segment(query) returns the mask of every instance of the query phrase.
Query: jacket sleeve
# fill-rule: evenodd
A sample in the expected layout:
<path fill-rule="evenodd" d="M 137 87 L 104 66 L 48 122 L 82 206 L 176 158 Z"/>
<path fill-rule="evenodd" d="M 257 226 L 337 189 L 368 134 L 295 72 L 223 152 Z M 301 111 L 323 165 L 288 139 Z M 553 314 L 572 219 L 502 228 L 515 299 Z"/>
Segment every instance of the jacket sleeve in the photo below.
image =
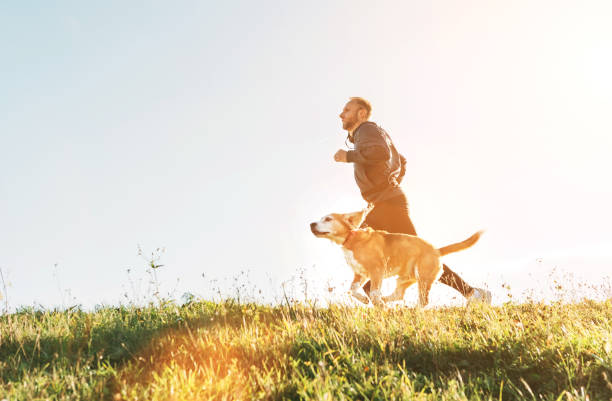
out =
<path fill-rule="evenodd" d="M 391 155 L 390 150 L 383 136 L 374 128 L 367 127 L 364 131 L 359 133 L 359 137 L 355 144 L 355 150 L 347 151 L 347 162 L 369 164 L 375 164 L 387 161 Z"/>
<path fill-rule="evenodd" d="M 400 161 L 401 165 L 401 168 L 399 173 L 396 179 L 397 183 L 400 184 L 405 174 L 406 170 L 406 166 L 407 162 L 405 157 L 403 155 L 399 154 Z"/>

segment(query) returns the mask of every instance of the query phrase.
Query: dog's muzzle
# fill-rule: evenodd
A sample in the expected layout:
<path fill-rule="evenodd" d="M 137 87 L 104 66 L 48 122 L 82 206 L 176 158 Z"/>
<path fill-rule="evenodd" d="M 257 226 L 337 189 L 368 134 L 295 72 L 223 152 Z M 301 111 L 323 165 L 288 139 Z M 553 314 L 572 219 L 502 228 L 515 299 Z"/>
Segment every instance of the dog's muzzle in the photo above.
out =
<path fill-rule="evenodd" d="M 320 235 L 329 234 L 326 232 L 322 232 L 317 230 L 317 223 L 315 222 L 310 224 L 310 228 L 313 234 L 316 235 Z"/>

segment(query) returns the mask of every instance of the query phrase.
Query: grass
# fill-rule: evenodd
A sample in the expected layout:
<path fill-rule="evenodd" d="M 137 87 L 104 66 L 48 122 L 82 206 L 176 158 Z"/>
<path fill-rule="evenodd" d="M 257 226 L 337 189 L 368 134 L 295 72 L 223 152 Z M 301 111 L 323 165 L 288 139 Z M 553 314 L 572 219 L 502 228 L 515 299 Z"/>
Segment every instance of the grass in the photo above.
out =
<path fill-rule="evenodd" d="M 181 306 L 168 302 L 142 308 L 132 307 L 104 308 L 91 312 L 77 310 L 45 311 L 26 309 L 0 317 L 0 400 L 236 400 L 240 399 L 393 400 L 612 400 L 612 302 L 584 302 L 572 304 L 508 304 L 502 307 L 452 308 L 424 310 L 402 308 L 381 310 L 372 308 L 337 306 L 322 308 L 300 304 L 277 306 L 242 304 L 229 300 L 224 302 L 194 302 Z"/>

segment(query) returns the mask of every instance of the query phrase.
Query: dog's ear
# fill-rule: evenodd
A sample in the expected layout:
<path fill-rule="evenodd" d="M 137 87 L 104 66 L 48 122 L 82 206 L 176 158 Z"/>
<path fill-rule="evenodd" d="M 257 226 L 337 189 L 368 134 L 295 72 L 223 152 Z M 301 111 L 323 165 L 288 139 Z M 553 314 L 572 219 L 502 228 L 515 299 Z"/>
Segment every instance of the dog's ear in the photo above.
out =
<path fill-rule="evenodd" d="M 349 214 L 347 219 L 349 224 L 355 229 L 360 227 L 363 223 L 367 215 L 371 210 L 372 208 L 368 206 L 368 208 L 358 212 L 356 212 Z"/>
<path fill-rule="evenodd" d="M 374 208 L 374 204 L 373 203 L 369 203 L 368 205 L 361 213 L 360 219 L 358 223 L 357 227 L 360 227 L 363 223 L 368 215 L 373 209 Z"/>

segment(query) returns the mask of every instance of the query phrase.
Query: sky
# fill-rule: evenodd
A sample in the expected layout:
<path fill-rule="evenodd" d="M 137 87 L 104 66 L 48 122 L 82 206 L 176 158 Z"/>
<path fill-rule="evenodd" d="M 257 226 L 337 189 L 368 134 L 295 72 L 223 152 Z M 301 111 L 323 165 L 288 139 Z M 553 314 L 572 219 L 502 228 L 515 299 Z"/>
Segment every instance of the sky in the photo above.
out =
<path fill-rule="evenodd" d="M 404 182 L 412 219 L 420 236 L 438 247 L 462 240 L 481 228 L 487 232 L 471 250 L 448 256 L 443 260 L 471 284 L 492 289 L 496 301 L 506 300 L 507 287 L 541 291 L 557 268 L 596 285 L 611 273 L 612 163 L 612 5 L 606 1 L 324 1 L 213 1 L 2 2 L 0 10 L 0 269 L 4 282 L 1 291 L 7 305 L 46 307 L 90 306 L 141 301 L 151 296 L 149 259 L 161 266 L 155 272 L 161 295 L 179 298 L 186 292 L 206 298 L 236 294 L 278 300 L 285 293 L 341 299 L 353 275 L 336 245 L 311 235 L 308 224 L 331 212 L 351 212 L 365 207 L 353 178 L 351 165 L 335 163 L 332 155 L 345 144 L 339 114 L 350 96 L 363 96 L 373 103 L 372 120 L 387 130 L 408 162 Z M 458 294 L 437 284 L 433 289 L 439 303 L 458 298 Z M 407 303 L 416 302 L 415 294 L 407 294 Z"/>

